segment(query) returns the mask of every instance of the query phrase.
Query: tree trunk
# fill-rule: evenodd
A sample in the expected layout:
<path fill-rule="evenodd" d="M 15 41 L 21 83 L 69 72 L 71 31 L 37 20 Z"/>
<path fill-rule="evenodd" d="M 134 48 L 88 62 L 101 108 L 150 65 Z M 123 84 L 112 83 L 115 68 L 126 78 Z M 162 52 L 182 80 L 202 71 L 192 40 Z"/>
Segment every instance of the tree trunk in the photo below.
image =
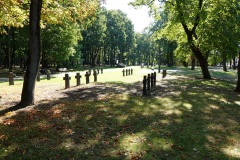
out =
<path fill-rule="evenodd" d="M 22 92 L 21 101 L 19 104 L 19 108 L 25 107 L 34 104 L 34 93 L 35 89 L 36 77 L 38 72 L 40 61 L 41 54 L 40 50 L 41 46 L 40 35 L 40 21 L 42 4 L 42 0 L 31 0 L 30 9 L 30 15 L 29 34 L 29 47 L 28 58 L 27 62 L 28 62 Z"/>
<path fill-rule="evenodd" d="M 176 5 L 177 8 L 179 13 L 181 23 L 184 30 L 187 36 L 188 43 L 190 44 L 191 51 L 192 51 L 196 58 L 199 62 L 202 72 L 204 80 L 205 79 L 211 79 L 211 76 L 209 71 L 208 68 L 207 55 L 205 58 L 203 53 L 198 46 L 193 43 L 194 41 L 194 37 L 197 41 L 198 37 L 196 33 L 196 30 L 198 26 L 201 19 L 200 18 L 200 13 L 202 12 L 198 12 L 198 13 L 195 18 L 195 22 L 190 30 L 189 27 L 188 29 L 187 23 L 184 18 L 183 10 L 180 9 L 182 9 L 181 6 L 180 1 L 175 1 L 177 2 Z M 201 11 L 203 4 L 203 0 L 199 0 L 198 7 Z"/>
<path fill-rule="evenodd" d="M 240 93 L 240 50 L 239 53 L 239 57 L 238 61 L 237 70 L 238 77 L 236 89 L 233 91 Z"/>
<path fill-rule="evenodd" d="M 196 62 L 195 58 L 192 54 L 191 58 L 192 62 L 191 66 L 191 70 L 195 70 L 195 66 Z"/>
<path fill-rule="evenodd" d="M 223 63 L 223 71 L 227 72 L 227 58 L 225 53 L 222 53 Z"/>
<path fill-rule="evenodd" d="M 15 63 L 15 56 L 16 52 L 15 54 L 16 48 L 16 43 L 18 42 L 15 42 L 15 28 L 12 28 L 11 33 L 12 40 L 11 44 L 12 42 L 11 49 L 11 55 L 13 55 L 9 58 L 12 58 L 10 60 L 10 64 L 9 71 L 12 72 L 13 67 Z"/>
<path fill-rule="evenodd" d="M 234 56 L 233 59 L 233 67 L 232 67 L 235 71 L 236 67 L 236 61 Z"/>
<path fill-rule="evenodd" d="M 202 72 L 204 80 L 205 79 L 211 79 L 211 77 L 210 73 L 208 69 L 208 65 L 207 58 L 204 57 L 203 54 L 199 49 L 200 48 L 198 48 L 193 45 L 191 45 L 191 49 L 198 61 L 200 65 Z"/>
<path fill-rule="evenodd" d="M 158 73 L 162 72 L 161 71 L 161 51 L 159 46 L 159 50 L 158 53 L 159 51 L 158 64 Z"/>

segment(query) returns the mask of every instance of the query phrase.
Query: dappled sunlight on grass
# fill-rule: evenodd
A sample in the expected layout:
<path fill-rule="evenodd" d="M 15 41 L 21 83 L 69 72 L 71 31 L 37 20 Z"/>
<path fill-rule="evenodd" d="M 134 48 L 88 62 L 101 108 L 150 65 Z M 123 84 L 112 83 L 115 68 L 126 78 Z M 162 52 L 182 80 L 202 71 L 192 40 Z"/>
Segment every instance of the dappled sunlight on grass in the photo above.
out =
<path fill-rule="evenodd" d="M 234 105 L 235 104 L 239 106 L 240 106 L 240 101 L 234 101 Z"/>
<path fill-rule="evenodd" d="M 192 104 L 187 103 L 183 103 L 183 106 L 187 108 L 189 110 L 191 110 L 193 106 L 192 105 Z"/>
<path fill-rule="evenodd" d="M 144 155 L 143 147 L 146 140 L 147 139 L 146 134 L 145 132 L 140 132 L 142 133 L 128 134 L 121 137 L 123 138 L 120 138 L 120 148 L 124 151 L 127 158 L 130 159 L 133 157 L 138 157 L 140 158 L 143 153 Z"/>
<path fill-rule="evenodd" d="M 206 81 L 201 79 L 185 78 L 167 79 L 159 81 L 157 85 L 148 96 L 143 97 L 137 92 L 141 92 L 140 82 L 119 83 L 96 83 L 92 86 L 88 85 L 70 90 L 66 90 L 63 97 L 37 105 L 34 107 L 14 113 L 8 113 L 8 115 L 1 118 L 0 127 L 0 159 L 32 159 L 33 156 L 39 159 L 126 159 L 168 159 L 172 160 L 179 159 L 195 160 L 210 159 L 232 159 L 236 160 L 240 158 L 240 115 L 240 108 L 239 95 L 230 90 L 232 84 L 225 81 L 212 80 Z M 119 78 L 122 76 L 120 71 Z"/>

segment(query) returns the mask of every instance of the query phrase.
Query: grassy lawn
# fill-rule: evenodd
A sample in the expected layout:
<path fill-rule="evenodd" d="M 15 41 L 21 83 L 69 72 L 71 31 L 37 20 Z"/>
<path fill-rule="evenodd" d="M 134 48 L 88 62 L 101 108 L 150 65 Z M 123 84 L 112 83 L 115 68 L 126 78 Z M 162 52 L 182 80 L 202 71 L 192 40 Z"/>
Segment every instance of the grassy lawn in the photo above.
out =
<path fill-rule="evenodd" d="M 161 159 L 174 160 L 180 159 L 195 160 L 223 160 L 227 159 L 236 160 L 240 160 L 240 95 L 232 91 L 235 87 L 236 79 L 236 75 L 234 71 L 228 72 L 227 73 L 213 69 L 211 73 L 214 79 L 207 81 L 199 78 L 202 76 L 198 67 L 195 72 L 184 68 L 169 68 L 169 73 L 166 79 L 161 79 L 161 74 L 158 74 L 158 78 L 157 87 L 152 90 L 147 97 L 142 97 L 141 92 L 141 88 L 143 75 L 150 73 L 150 70 L 140 69 L 139 67 L 134 69 L 134 75 L 127 77 L 122 76 L 122 69 L 116 69 L 107 71 L 98 77 L 98 82 L 91 85 L 84 85 L 64 91 L 65 96 L 49 101 L 43 101 L 32 107 L 15 112 L 8 113 L 0 117 L 0 159 L 70 159 L 94 160 L 101 159 L 126 159 L 163 160 Z M 64 84 L 61 76 L 48 81 L 44 79 L 37 83 L 37 93 L 40 94 L 45 85 L 49 91 L 53 88 L 58 91 L 63 90 Z M 6 82 L 0 83 L 2 91 L 9 92 L 16 95 L 20 94 L 22 81 L 18 81 L 14 87 L 10 86 Z M 73 86 L 75 82 L 73 75 L 75 74 L 71 72 L 72 76 L 71 85 Z"/>

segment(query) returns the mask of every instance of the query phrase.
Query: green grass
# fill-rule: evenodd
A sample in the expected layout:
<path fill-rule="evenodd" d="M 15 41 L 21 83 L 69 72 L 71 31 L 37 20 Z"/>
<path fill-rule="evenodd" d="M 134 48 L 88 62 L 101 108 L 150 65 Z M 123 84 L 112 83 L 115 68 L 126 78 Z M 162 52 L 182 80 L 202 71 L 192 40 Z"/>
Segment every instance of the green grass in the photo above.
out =
<path fill-rule="evenodd" d="M 231 76 L 234 80 L 234 76 L 231 72 L 225 73 L 214 71 L 213 76 L 219 79 L 209 80 L 209 81 L 198 79 L 199 71 L 193 71 L 182 69 L 178 72 L 172 72 L 167 79 L 163 79 L 153 91 L 152 95 L 144 97 L 138 94 L 130 94 L 126 92 L 137 85 L 141 85 L 143 70 L 137 69 L 134 71 L 135 75 L 123 78 L 120 70 L 116 70 L 116 73 L 110 72 L 105 73 L 99 77 L 99 82 L 90 93 L 88 88 L 78 88 L 74 91 L 66 91 L 66 97 L 58 100 L 41 104 L 36 106 L 29 110 L 21 111 L 17 113 L 9 113 L 5 116 L 3 116 L 0 125 L 0 159 L 98 159 L 134 159 L 159 160 L 164 159 L 173 160 L 182 159 L 193 160 L 211 159 L 225 160 L 229 159 L 236 160 L 240 159 L 240 96 L 236 93 L 232 92 L 235 86 L 235 81 L 228 81 Z M 45 80 L 39 83 L 63 83 L 62 76 L 49 81 Z"/>

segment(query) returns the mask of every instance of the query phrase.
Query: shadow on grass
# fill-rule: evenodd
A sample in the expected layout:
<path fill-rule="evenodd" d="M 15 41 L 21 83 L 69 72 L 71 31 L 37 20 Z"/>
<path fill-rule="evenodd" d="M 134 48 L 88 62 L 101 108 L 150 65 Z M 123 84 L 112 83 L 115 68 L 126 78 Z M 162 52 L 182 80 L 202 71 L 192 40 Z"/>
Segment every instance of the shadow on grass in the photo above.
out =
<path fill-rule="evenodd" d="M 20 111 L 15 115 L 3 120 L 0 124 L 0 158 L 5 159 L 118 159 L 200 159 L 240 159 L 239 141 L 240 137 L 240 108 L 238 102 L 240 96 L 229 91 L 230 84 L 224 82 L 213 80 L 211 81 L 178 79 L 163 81 L 161 86 L 156 87 L 153 92 L 149 97 L 143 97 L 139 95 L 139 91 L 141 84 L 129 85 L 116 83 L 102 84 L 98 84 L 93 87 L 78 88 L 73 92 L 65 91 L 66 97 L 50 103 L 44 103 L 35 107 L 30 110 Z M 138 86 L 136 90 L 134 86 Z"/>

